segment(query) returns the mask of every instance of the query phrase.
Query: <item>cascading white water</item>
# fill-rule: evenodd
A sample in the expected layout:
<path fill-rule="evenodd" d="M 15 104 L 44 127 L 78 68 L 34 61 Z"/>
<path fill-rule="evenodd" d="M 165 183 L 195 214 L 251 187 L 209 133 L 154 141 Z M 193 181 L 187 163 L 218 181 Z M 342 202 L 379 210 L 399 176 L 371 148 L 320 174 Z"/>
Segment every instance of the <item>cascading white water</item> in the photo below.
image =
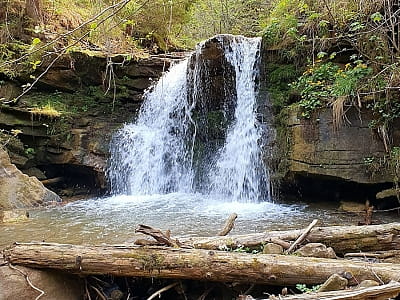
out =
<path fill-rule="evenodd" d="M 257 94 L 256 77 L 257 76 L 260 51 L 261 38 L 253 38 L 235 37 L 227 43 L 221 40 L 224 46 L 225 56 L 228 62 L 234 66 L 236 77 L 236 94 L 237 96 L 234 123 L 228 129 L 225 146 L 219 151 L 214 166 L 210 169 L 209 176 L 211 179 L 211 189 L 213 193 L 225 195 L 241 202 L 253 202 L 260 198 L 265 198 L 270 201 L 269 173 L 262 161 L 262 155 L 259 143 L 261 136 L 261 128 L 257 126 L 256 111 L 256 98 Z"/>
<path fill-rule="evenodd" d="M 111 144 L 111 150 L 110 165 L 108 173 L 113 193 L 133 194 L 159 194 L 171 192 L 187 192 L 191 190 L 192 173 L 187 144 L 188 124 L 188 106 L 186 94 L 186 84 L 187 62 L 185 61 L 174 66 L 161 78 L 152 91 L 148 91 L 145 95 L 145 100 L 136 121 L 123 127 L 113 138 Z"/>
<path fill-rule="evenodd" d="M 196 74 L 187 78 L 188 61 L 186 60 L 172 67 L 145 96 L 145 100 L 136 121 L 122 128 L 114 137 L 111 144 L 111 155 L 108 173 L 113 193 L 133 195 L 148 194 L 161 194 L 173 192 L 193 192 L 210 193 L 215 198 L 222 198 L 242 202 L 255 202 L 261 199 L 269 200 L 269 183 L 268 172 L 262 161 L 261 134 L 256 117 L 256 105 L 257 87 L 255 82 L 258 71 L 260 39 L 228 36 L 217 37 L 223 48 L 226 61 L 234 67 L 236 86 L 236 93 L 231 94 L 237 99 L 228 99 L 236 104 L 233 120 L 226 133 L 226 140 L 223 146 L 209 163 L 208 178 L 208 182 L 195 185 L 193 180 L 198 170 L 193 169 L 193 149 L 197 130 L 203 130 L 195 125 L 192 116 L 192 111 L 197 103 L 188 103 L 187 79 L 195 81 L 201 77 Z M 205 72 L 204 67 L 194 66 L 194 72 Z M 200 45 L 196 51 L 202 50 Z M 194 88 L 199 84 L 194 82 Z"/>

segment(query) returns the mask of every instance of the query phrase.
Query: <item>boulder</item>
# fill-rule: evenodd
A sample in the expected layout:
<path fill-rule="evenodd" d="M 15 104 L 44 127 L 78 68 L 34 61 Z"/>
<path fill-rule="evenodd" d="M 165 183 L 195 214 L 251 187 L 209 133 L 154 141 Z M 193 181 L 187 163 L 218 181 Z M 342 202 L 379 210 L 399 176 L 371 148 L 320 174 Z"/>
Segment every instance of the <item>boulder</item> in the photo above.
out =
<path fill-rule="evenodd" d="M 9 210 L 17 208 L 24 208 L 41 205 L 52 202 L 58 202 L 62 200 L 53 192 L 45 188 L 41 182 L 37 178 L 26 175 L 16 168 L 16 166 L 11 163 L 8 154 L 4 150 L 0 149 L 0 210 Z"/>
<path fill-rule="evenodd" d="M 39 298 L 42 300 L 72 300 L 83 299 L 83 282 L 76 275 L 75 277 L 54 271 L 43 270 L 39 270 L 18 266 L 17 270 L 5 265 L 4 266 L 0 260 L 0 299 L 4 300 L 23 299 L 35 299 L 41 294 L 29 285 L 26 278 L 23 274 L 26 274 L 33 285 L 44 292 L 44 295 Z"/>
<path fill-rule="evenodd" d="M 330 258 L 337 258 L 335 253 L 333 249 L 331 247 L 327 248 L 324 244 L 318 243 L 309 243 L 307 244 L 296 251 L 295 254 L 306 257 Z"/>
<path fill-rule="evenodd" d="M 268 243 L 264 246 L 263 250 L 263 254 L 283 254 L 283 250 L 284 251 L 283 247 L 277 244 L 272 243 Z"/>
<path fill-rule="evenodd" d="M 334 274 L 330 276 L 326 281 L 318 290 L 318 292 L 322 292 L 333 291 L 341 290 L 345 289 L 348 283 L 348 279 L 344 278 L 337 274 Z"/>

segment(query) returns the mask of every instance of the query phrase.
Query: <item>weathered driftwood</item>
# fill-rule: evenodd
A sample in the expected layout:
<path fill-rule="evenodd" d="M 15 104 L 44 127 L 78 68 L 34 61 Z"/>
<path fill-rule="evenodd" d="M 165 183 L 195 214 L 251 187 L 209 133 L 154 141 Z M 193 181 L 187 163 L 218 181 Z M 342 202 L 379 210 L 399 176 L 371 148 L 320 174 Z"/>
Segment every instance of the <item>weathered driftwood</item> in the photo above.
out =
<path fill-rule="evenodd" d="M 316 220 L 315 218 L 312 222 L 305 230 L 292 244 L 289 248 L 288 250 L 287 248 L 286 254 L 290 254 L 295 248 L 305 240 L 307 236 L 310 232 L 315 226 L 318 222 L 317 218 Z"/>
<path fill-rule="evenodd" d="M 12 264 L 29 266 L 36 268 L 51 268 L 81 274 L 109 274 L 117 276 L 152 277 L 233 282 L 240 282 L 276 285 L 294 285 L 299 282 L 312 285 L 321 283 L 334 273 L 340 274 L 346 272 L 352 274 L 354 283 L 367 279 L 374 280 L 378 278 L 387 284 L 390 280 L 400 281 L 400 265 L 392 264 L 375 264 L 334 259 L 326 259 L 278 255 L 254 254 L 194 249 L 188 249 L 165 247 L 111 246 L 82 246 L 44 243 L 29 243 L 27 244 L 16 244 L 4 251 L 4 258 Z"/>
<path fill-rule="evenodd" d="M 154 238 L 159 244 L 168 246 L 178 248 L 181 246 L 178 240 L 175 240 L 171 239 L 170 234 L 170 230 L 165 233 L 164 233 L 160 230 L 151 227 L 146 225 L 139 224 L 135 231 L 137 233 L 142 233 L 146 235 L 148 235 Z M 135 244 L 141 244 L 136 241 Z M 144 240 L 139 240 L 142 241 Z"/>
<path fill-rule="evenodd" d="M 218 236 L 225 236 L 233 229 L 235 220 L 237 219 L 237 215 L 236 213 L 232 213 L 229 217 L 225 223 L 223 228 L 218 234 Z"/>
<path fill-rule="evenodd" d="M 385 250 L 400 249 L 400 223 L 389 223 L 391 224 L 360 226 L 345 226 L 317 227 L 313 228 L 307 236 L 306 241 L 311 242 L 322 243 L 334 249 L 337 254 L 343 254 L 349 252 L 366 251 L 380 251 Z M 194 248 L 205 249 L 218 249 L 223 246 L 226 246 L 234 248 L 240 245 L 247 247 L 257 247 L 265 243 L 271 242 L 275 239 L 286 241 L 295 241 L 304 230 L 291 230 L 289 231 L 275 231 L 260 233 L 222 237 L 193 237 L 189 239 L 180 239 L 181 242 L 191 243 Z"/>
<path fill-rule="evenodd" d="M 363 300 L 367 299 L 372 300 L 385 300 L 394 298 L 400 294 L 400 283 L 394 281 L 384 285 L 354 290 L 345 290 L 329 292 L 318 293 L 302 294 L 282 297 L 271 296 L 268 300 L 279 300 L 277 299 L 286 300 L 323 299 L 326 300 Z"/>

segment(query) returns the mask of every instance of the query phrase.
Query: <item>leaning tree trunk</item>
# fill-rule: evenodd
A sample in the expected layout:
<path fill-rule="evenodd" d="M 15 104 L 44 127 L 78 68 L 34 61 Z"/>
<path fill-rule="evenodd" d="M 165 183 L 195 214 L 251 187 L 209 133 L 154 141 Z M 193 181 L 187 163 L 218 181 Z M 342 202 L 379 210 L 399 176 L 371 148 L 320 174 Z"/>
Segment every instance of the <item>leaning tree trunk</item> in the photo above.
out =
<path fill-rule="evenodd" d="M 9 263 L 37 268 L 51 268 L 79 274 L 108 274 L 117 276 L 152 277 L 230 282 L 241 282 L 274 285 L 294 285 L 300 282 L 312 285 L 322 283 L 333 274 L 352 274 L 351 284 L 367 279 L 374 280 L 378 278 L 386 283 L 392 280 L 400 281 L 400 264 L 376 264 L 335 259 L 328 259 L 301 257 L 286 255 L 253 254 L 195 249 L 188 249 L 165 247 L 111 246 L 82 246 L 46 243 L 29 243 L 27 244 L 16 244 L 4 251 L 4 257 Z"/>

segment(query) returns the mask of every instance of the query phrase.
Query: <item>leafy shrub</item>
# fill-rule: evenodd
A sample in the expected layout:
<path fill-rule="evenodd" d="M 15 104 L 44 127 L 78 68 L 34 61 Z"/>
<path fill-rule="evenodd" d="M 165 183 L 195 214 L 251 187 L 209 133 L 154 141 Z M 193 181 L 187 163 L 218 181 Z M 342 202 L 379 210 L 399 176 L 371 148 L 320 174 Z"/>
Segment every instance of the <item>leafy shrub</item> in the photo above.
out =
<path fill-rule="evenodd" d="M 315 66 L 310 65 L 300 78 L 292 84 L 292 88 L 298 91 L 301 96 L 301 100 L 299 104 L 302 109 L 302 117 L 306 118 L 310 118 L 313 111 L 334 98 L 342 96 L 351 97 L 356 95 L 363 79 L 372 73 L 372 69 L 370 68 L 360 60 L 358 60 L 352 64 L 350 63 L 346 64 L 344 69 L 331 62 L 327 62 L 321 63 L 319 60 Z"/>

